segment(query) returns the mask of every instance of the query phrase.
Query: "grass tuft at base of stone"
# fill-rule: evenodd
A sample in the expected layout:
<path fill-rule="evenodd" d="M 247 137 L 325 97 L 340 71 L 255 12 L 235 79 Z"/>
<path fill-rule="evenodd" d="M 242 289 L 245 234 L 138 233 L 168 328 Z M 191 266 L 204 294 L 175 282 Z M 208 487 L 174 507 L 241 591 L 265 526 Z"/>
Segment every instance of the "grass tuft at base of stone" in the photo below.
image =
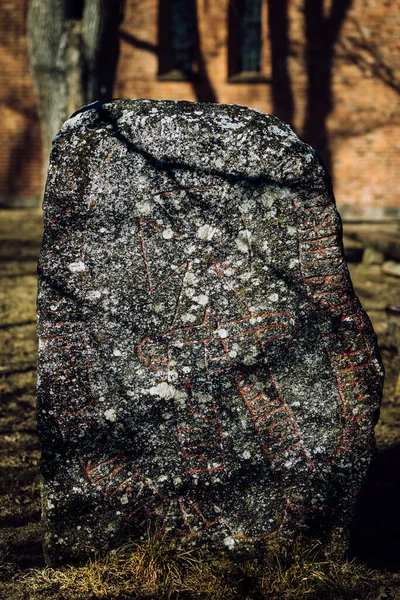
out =
<path fill-rule="evenodd" d="M 400 578 L 368 569 L 353 562 L 322 559 L 322 548 L 317 546 L 306 549 L 299 546 L 289 553 L 286 549 L 267 546 L 264 561 L 233 563 L 223 554 L 218 558 L 209 559 L 192 551 L 179 548 L 174 541 L 164 535 L 151 533 L 139 543 L 124 546 L 101 559 L 92 561 L 81 567 L 65 567 L 58 570 L 50 568 L 39 570 L 31 570 L 17 577 L 14 585 L 20 589 L 20 599 L 39 600 L 72 600 L 84 598 L 88 600 L 168 599 L 237 600 L 251 599 L 320 600 L 374 600 L 378 598 L 393 599 L 400 598 Z"/>

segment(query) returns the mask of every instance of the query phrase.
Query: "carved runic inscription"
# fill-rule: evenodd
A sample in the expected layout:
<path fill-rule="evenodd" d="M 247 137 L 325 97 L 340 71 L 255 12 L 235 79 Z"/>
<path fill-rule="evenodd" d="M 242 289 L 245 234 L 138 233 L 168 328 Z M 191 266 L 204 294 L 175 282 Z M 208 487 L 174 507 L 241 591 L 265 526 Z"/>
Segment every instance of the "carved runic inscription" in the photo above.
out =
<path fill-rule="evenodd" d="M 213 501 L 219 503 L 218 511 L 223 514 L 225 488 L 227 476 L 218 397 L 213 393 L 219 379 L 229 377 L 233 382 L 232 390 L 236 389 L 237 401 L 242 401 L 248 412 L 262 453 L 272 462 L 289 460 L 292 454 L 304 461 L 308 461 L 299 430 L 266 363 L 267 348 L 291 343 L 293 320 L 290 315 L 282 311 L 262 311 L 251 308 L 244 294 L 237 284 L 239 276 L 245 274 L 250 282 L 253 275 L 253 252 L 245 220 L 239 214 L 240 230 L 246 245 L 239 258 L 236 251 L 222 258 L 214 253 L 211 242 L 217 228 L 215 224 L 197 228 L 205 233 L 207 245 L 207 259 L 201 269 L 197 266 L 199 259 L 180 261 L 175 269 L 176 275 L 167 276 L 157 271 L 151 257 L 158 259 L 169 251 L 160 251 L 160 246 L 167 246 L 184 240 L 185 245 L 195 241 L 183 233 L 183 228 L 175 225 L 174 229 L 151 219 L 138 219 L 140 246 L 150 295 L 155 295 L 163 288 L 164 293 L 172 277 L 180 277 L 181 281 L 170 328 L 163 331 L 153 332 L 140 340 L 137 349 L 139 360 L 150 369 L 168 381 L 169 370 L 173 370 L 175 382 L 184 392 L 174 398 L 174 409 L 186 480 L 189 486 L 202 487 Z M 220 289 L 219 301 L 224 297 L 237 308 L 233 318 L 226 318 L 216 302 L 210 299 L 210 286 L 218 284 Z M 238 374 L 238 366 L 251 350 L 255 364 L 262 362 L 262 368 L 251 369 L 251 374 Z M 197 306 L 185 304 L 185 295 L 197 302 Z M 201 284 L 193 292 L 193 282 Z"/>
<path fill-rule="evenodd" d="M 244 409 L 260 452 L 271 465 L 277 463 L 282 469 L 288 460 L 309 462 L 298 427 L 268 366 L 268 352 L 291 343 L 293 332 L 293 318 L 287 312 L 276 310 L 260 310 L 250 305 L 241 285 L 244 277 L 248 288 L 253 278 L 254 262 L 251 234 L 241 213 L 232 216 L 236 223 L 236 246 L 228 245 L 222 235 L 221 226 L 215 223 L 171 223 L 159 218 L 138 218 L 138 237 L 148 296 L 157 298 L 176 293 L 170 324 L 139 339 L 136 354 L 150 377 L 155 375 L 164 382 L 153 387 L 153 394 L 166 385 L 178 391 L 169 399 L 174 414 L 183 470 L 182 478 L 187 488 L 186 497 L 159 493 L 123 454 L 94 460 L 81 458 L 82 465 L 89 480 L 107 500 L 121 498 L 123 517 L 129 521 L 157 515 L 167 524 L 174 518 L 181 535 L 194 535 L 223 517 L 228 476 L 220 402 L 218 388 L 230 382 L 230 392 L 236 403 Z M 170 255 L 171 248 L 183 254 L 183 246 L 192 247 L 189 257 L 176 261 L 173 271 L 163 257 Z M 240 372 L 240 365 L 248 364 L 246 372 Z M 204 499 L 198 500 L 199 489 Z M 180 284 L 172 285 L 177 278 Z"/>
<path fill-rule="evenodd" d="M 91 550 L 102 552 L 137 538 L 153 521 L 195 548 L 237 552 L 273 535 L 284 544 L 301 536 L 328 538 L 346 530 L 356 495 L 372 456 L 382 380 L 382 369 L 371 324 L 353 292 L 341 245 L 340 222 L 327 176 L 316 154 L 278 119 L 244 107 L 167 101 L 122 100 L 90 106 L 70 119 L 54 141 L 45 202 L 45 232 L 39 267 L 38 325 L 39 335 L 38 420 L 43 449 L 43 508 L 46 551 L 50 565 L 89 558 Z"/>
<path fill-rule="evenodd" d="M 375 418 L 376 399 L 370 397 L 369 384 L 378 374 L 378 363 L 373 358 L 371 349 L 365 333 L 365 318 L 351 288 L 349 281 L 341 247 L 336 238 L 336 214 L 334 208 L 326 203 L 325 198 L 317 198 L 310 202 L 297 207 L 300 218 L 299 243 L 301 271 L 310 305 L 318 316 L 318 322 L 325 349 L 337 382 L 337 386 L 342 408 L 344 427 L 335 455 L 351 452 L 356 448 L 368 447 L 371 443 Z M 325 275 L 321 275 L 320 264 L 324 264 Z M 337 317 L 333 322 L 331 316 Z"/>
<path fill-rule="evenodd" d="M 140 359 L 147 367 L 168 377 L 168 371 L 172 362 L 182 381 L 187 381 L 184 370 L 199 370 L 198 363 L 200 358 L 209 379 L 220 373 L 231 372 L 234 380 L 238 355 L 243 356 L 252 347 L 261 356 L 265 356 L 265 349 L 272 343 L 284 344 L 290 342 L 292 327 L 292 318 L 284 312 L 262 312 L 251 309 L 245 297 L 235 286 L 235 276 L 247 272 L 251 281 L 253 266 L 253 252 L 245 220 L 240 213 L 237 219 L 241 226 L 242 239 L 246 240 L 245 253 L 237 257 L 238 251 L 220 261 L 212 251 L 214 233 L 221 225 L 202 225 L 208 247 L 206 264 L 197 278 L 206 282 L 196 290 L 199 300 L 194 318 L 200 319 L 192 325 L 177 327 L 177 321 L 188 322 L 194 316 L 186 311 L 182 298 L 192 282 L 196 264 L 191 259 L 179 266 L 182 280 L 176 302 L 172 327 L 166 331 L 156 332 L 140 340 L 137 351 Z M 146 238 L 143 233 L 143 220 L 139 218 L 139 233 L 141 248 L 150 294 L 154 294 L 159 287 L 154 287 L 152 274 L 155 270 L 151 258 L 151 254 L 162 255 L 157 245 L 168 245 L 169 241 L 185 237 L 179 226 L 175 226 L 175 231 L 166 235 L 167 227 L 154 221 L 144 220 L 147 225 L 153 225 Z M 209 305 L 209 283 L 213 284 L 216 279 L 220 285 L 223 296 L 228 296 L 228 301 L 237 304 L 240 311 L 234 318 L 221 321 L 217 314 L 220 307 Z M 192 419 L 202 419 L 206 422 L 219 422 L 214 400 L 212 404 L 215 417 L 206 416 L 211 407 L 204 408 L 204 414 L 191 408 Z M 276 422 L 275 411 L 270 412 L 271 427 L 280 427 L 281 422 Z M 269 383 L 274 392 L 272 396 L 280 395 L 275 384 Z M 209 439 L 218 440 L 218 434 L 212 432 Z M 222 459 L 219 460 L 216 469 L 223 469 Z M 244 391 L 238 386 L 239 395 L 244 399 Z M 178 411 L 178 431 L 182 432 Z M 182 451 L 185 457 L 187 448 L 182 443 Z M 245 402 L 253 420 L 252 408 Z M 266 444 L 260 441 L 262 449 L 266 450 Z M 283 409 L 285 403 L 281 397 L 280 402 Z M 260 431 L 255 419 L 255 429 Z M 166 285 L 169 279 L 164 277 Z M 205 463 L 207 458 L 202 454 Z"/>
<path fill-rule="evenodd" d="M 153 395 L 167 389 L 166 399 L 172 407 L 181 456 L 182 478 L 187 490 L 184 496 L 160 492 L 123 454 L 92 460 L 81 459 L 87 477 L 107 501 L 120 497 L 124 519 L 140 522 L 155 515 L 184 536 L 200 533 L 224 516 L 227 483 L 233 458 L 227 455 L 221 401 L 218 390 L 228 384 L 232 398 L 244 408 L 253 430 L 253 440 L 272 471 L 280 474 L 282 480 L 297 468 L 309 473 L 316 471 L 317 463 L 304 442 L 302 432 L 273 372 L 269 358 L 292 343 L 295 321 L 291 314 L 282 310 L 261 310 L 252 306 L 251 295 L 257 260 L 250 240 L 254 237 L 239 210 L 236 216 L 238 227 L 233 233 L 240 240 L 239 248 L 217 243 L 223 233 L 220 224 L 180 223 L 177 217 L 172 223 L 162 218 L 137 218 L 139 248 L 149 298 L 167 297 L 171 302 L 170 321 L 157 331 L 153 329 L 137 342 L 137 356 L 149 376 L 161 381 L 150 390 Z M 365 397 L 365 382 L 374 366 L 365 338 L 357 304 L 349 296 L 344 261 L 336 240 L 334 214 L 316 199 L 301 216 L 298 242 L 300 271 L 310 308 L 316 317 L 324 350 L 335 378 L 344 426 L 334 450 L 322 464 L 329 465 L 352 446 L 361 446 L 368 441 L 372 426 L 370 413 L 360 410 L 354 416 L 350 410 L 354 395 L 361 407 Z M 301 510 L 282 487 L 284 501 L 279 528 L 283 526 L 289 510 Z M 332 331 L 323 315 L 337 311 L 340 316 L 339 330 Z M 260 538 L 277 533 L 275 523 L 269 532 L 262 531 Z M 352 338 L 351 350 L 346 351 L 346 331 Z M 165 260 L 172 252 L 177 255 L 173 266 Z M 317 510 L 324 507 L 313 504 L 307 510 Z M 197 499 L 200 489 L 204 501 Z M 246 294 L 243 289 L 243 277 L 246 282 Z M 189 246 L 191 253 L 183 253 Z"/>
<path fill-rule="evenodd" d="M 219 323 L 215 316 L 206 310 L 201 324 L 175 329 L 143 338 L 138 345 L 138 354 L 141 361 L 148 367 L 158 371 L 168 368 L 174 353 L 174 348 L 179 349 L 192 347 L 204 356 L 204 363 L 209 374 L 225 370 L 231 367 L 233 362 L 231 357 L 230 346 L 234 343 L 240 343 L 245 336 L 251 338 L 254 344 L 262 351 L 267 344 L 281 340 L 290 339 L 290 317 L 283 313 L 266 313 L 259 315 L 246 317 L 223 323 Z"/>

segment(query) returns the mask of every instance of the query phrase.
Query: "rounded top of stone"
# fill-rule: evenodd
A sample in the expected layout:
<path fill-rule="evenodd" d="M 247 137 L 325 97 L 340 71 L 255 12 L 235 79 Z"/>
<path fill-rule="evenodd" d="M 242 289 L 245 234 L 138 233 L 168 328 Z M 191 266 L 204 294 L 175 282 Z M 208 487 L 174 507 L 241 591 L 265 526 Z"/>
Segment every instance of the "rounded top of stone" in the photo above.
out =
<path fill-rule="evenodd" d="M 100 143 L 102 139 L 112 136 L 125 146 L 127 151 L 144 154 L 161 165 L 203 169 L 215 172 L 221 171 L 233 177 L 262 178 L 281 184 L 297 184 L 309 182 L 314 186 L 321 182 L 324 186 L 329 178 L 318 156 L 311 147 L 299 139 L 290 126 L 276 117 L 253 108 L 237 105 L 193 102 L 173 100 L 119 99 L 108 103 L 96 102 L 82 108 L 67 119 L 55 141 L 55 145 L 63 138 L 95 136 Z"/>

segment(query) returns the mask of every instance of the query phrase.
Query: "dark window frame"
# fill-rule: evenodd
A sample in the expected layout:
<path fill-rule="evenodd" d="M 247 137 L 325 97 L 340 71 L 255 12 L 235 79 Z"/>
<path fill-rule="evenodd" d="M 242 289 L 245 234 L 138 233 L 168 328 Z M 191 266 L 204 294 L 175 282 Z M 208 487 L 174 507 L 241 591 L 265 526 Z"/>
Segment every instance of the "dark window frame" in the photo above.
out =
<path fill-rule="evenodd" d="M 198 77 L 197 69 L 198 39 L 196 0 L 159 0 L 158 23 L 158 67 L 158 80 L 163 81 L 190 81 Z M 188 11 L 184 12 L 181 7 L 189 7 Z M 185 57 L 185 44 L 187 49 L 187 57 Z M 184 20 L 185 14 L 188 19 L 185 24 Z"/>
<path fill-rule="evenodd" d="M 260 82 L 264 82 L 268 81 L 263 71 L 263 47 L 265 34 L 263 24 L 263 0 L 230 0 L 229 4 L 228 21 L 228 81 L 233 83 Z M 258 14 L 258 19 L 255 18 L 254 7 L 256 7 Z M 248 68 L 251 64 L 254 68 Z M 253 58 L 250 57 L 253 51 Z"/>

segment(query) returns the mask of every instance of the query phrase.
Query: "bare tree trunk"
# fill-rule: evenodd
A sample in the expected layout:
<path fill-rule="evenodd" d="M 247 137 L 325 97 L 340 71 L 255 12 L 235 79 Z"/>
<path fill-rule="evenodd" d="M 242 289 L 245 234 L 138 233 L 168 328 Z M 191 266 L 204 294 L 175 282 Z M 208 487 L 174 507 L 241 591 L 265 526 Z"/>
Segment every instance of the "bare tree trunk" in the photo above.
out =
<path fill-rule="evenodd" d="M 67 99 L 65 119 L 79 108 L 86 103 L 86 96 L 84 86 L 84 80 L 83 73 L 84 65 L 82 35 L 82 21 L 71 20 L 66 23 L 67 39 L 66 66 L 67 88 Z"/>
<path fill-rule="evenodd" d="M 28 15 L 27 23 L 30 61 L 37 100 L 37 105 L 41 126 L 44 157 L 48 157 L 51 147 L 52 140 L 58 131 L 67 114 L 68 94 L 67 69 L 67 34 L 65 26 L 65 0 L 31 0 Z"/>
<path fill-rule="evenodd" d="M 118 57 L 119 43 L 119 26 L 123 13 L 124 0 L 82 0 L 82 14 L 77 16 L 77 3 L 72 0 L 30 0 L 27 27 L 31 69 L 36 93 L 38 112 L 41 124 L 44 166 L 46 172 L 53 138 L 69 115 L 85 104 L 98 100 L 111 100 Z"/>

